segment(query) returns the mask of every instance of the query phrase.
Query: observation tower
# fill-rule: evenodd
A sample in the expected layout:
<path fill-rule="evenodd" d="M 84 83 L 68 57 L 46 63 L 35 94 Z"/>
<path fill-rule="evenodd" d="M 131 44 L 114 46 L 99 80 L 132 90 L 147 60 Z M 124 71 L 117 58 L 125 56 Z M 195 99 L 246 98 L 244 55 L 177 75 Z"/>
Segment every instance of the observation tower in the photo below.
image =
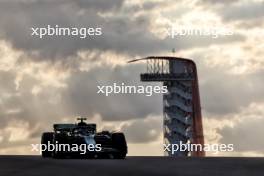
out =
<path fill-rule="evenodd" d="M 164 86 L 167 86 L 169 92 L 163 95 L 163 114 L 164 118 L 163 123 L 164 140 L 164 144 L 181 144 L 179 143 L 188 144 L 186 143 L 195 144 L 204 144 L 204 140 L 202 122 L 202 118 L 200 100 L 198 81 L 198 77 L 197 73 L 196 64 L 192 60 L 183 58 L 173 57 L 163 57 L 152 56 L 144 58 L 129 61 L 129 63 L 133 62 L 142 61 L 146 61 L 146 73 L 143 73 L 140 75 L 141 81 L 150 82 L 162 82 Z M 205 152 L 203 151 L 188 152 L 184 151 L 178 151 L 173 154 L 170 152 L 165 152 L 165 156 L 205 156 Z"/>

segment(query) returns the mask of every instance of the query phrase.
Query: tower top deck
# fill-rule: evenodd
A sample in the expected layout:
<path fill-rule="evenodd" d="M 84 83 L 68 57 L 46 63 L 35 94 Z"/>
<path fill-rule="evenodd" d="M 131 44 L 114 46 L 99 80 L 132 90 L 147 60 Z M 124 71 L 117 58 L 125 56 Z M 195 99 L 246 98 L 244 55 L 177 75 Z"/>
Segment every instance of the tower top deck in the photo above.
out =
<path fill-rule="evenodd" d="M 195 63 L 191 60 L 189 59 L 176 57 L 162 56 L 151 56 L 145 58 L 137 59 L 129 61 L 129 63 L 140 61 L 146 61 L 146 72 L 141 74 L 141 81 L 173 81 L 177 80 L 186 81 L 190 80 L 189 81 L 194 79 L 194 72 L 196 69 Z"/>

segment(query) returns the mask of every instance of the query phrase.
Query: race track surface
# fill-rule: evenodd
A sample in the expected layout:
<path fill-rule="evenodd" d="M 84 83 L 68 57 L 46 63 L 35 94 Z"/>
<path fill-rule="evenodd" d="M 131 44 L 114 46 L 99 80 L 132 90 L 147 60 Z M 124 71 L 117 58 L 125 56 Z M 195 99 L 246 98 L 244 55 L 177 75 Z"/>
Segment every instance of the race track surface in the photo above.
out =
<path fill-rule="evenodd" d="M 44 159 L 39 156 L 0 156 L 0 176 L 49 176 L 53 175 L 62 176 L 74 176 L 85 175 L 90 176 L 94 175 L 99 176 L 129 176 L 133 175 L 138 176 L 138 175 L 163 176 L 256 176 L 260 176 L 264 175 L 264 158 L 219 158 L 214 158 L 210 157 L 206 158 L 178 158 L 156 157 L 128 157 L 124 160 L 98 159 Z"/>

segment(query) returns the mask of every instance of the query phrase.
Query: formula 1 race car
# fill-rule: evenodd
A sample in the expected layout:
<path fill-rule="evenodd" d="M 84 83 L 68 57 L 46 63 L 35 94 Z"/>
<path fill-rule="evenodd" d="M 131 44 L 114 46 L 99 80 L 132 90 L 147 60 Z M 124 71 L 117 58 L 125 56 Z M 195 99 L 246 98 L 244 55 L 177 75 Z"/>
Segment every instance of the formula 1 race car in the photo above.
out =
<path fill-rule="evenodd" d="M 125 159 L 127 152 L 127 145 L 125 137 L 123 133 L 117 132 L 101 131 L 103 132 L 96 132 L 96 124 L 88 124 L 84 122 L 85 118 L 77 118 L 80 122 L 76 124 L 53 124 L 54 132 L 43 132 L 41 140 L 41 145 L 42 157 L 47 158 L 47 157 L 58 158 L 66 158 L 71 157 L 91 158 L 106 158 Z"/>

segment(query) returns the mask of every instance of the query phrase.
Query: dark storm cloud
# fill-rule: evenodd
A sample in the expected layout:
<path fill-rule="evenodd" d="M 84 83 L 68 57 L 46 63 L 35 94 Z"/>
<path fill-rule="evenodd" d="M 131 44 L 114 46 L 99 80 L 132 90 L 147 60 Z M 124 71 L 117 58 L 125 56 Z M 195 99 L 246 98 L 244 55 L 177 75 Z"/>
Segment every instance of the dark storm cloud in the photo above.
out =
<path fill-rule="evenodd" d="M 264 96 L 263 92 L 264 86 L 263 77 L 264 71 L 262 70 L 252 73 L 240 75 L 230 74 L 226 72 L 224 67 L 214 68 L 207 67 L 203 65 L 198 62 L 198 67 L 200 71 L 199 77 L 202 82 L 200 84 L 202 107 L 204 110 L 215 115 L 225 115 L 234 113 L 238 113 L 243 107 L 247 107 L 250 103 L 255 102 L 264 102 Z"/>
<path fill-rule="evenodd" d="M 141 143 L 152 142 L 156 141 L 160 137 L 162 130 L 162 124 L 159 122 L 162 121 L 157 119 L 153 119 L 151 120 L 145 121 L 141 120 L 130 123 L 132 124 L 122 126 L 121 131 L 123 131 L 125 134 L 128 141 L 128 142 L 135 143 Z"/>
<path fill-rule="evenodd" d="M 10 79 L 11 80 L 4 82 L 7 84 L 1 84 L 0 88 L 1 90 L 5 89 L 5 91 L 2 91 L 2 99 L 4 94 L 10 94 L 12 95 L 3 99 L 3 103 L 0 107 L 2 108 L 0 121 L 1 125 L 6 124 L 10 121 L 15 120 L 21 121 L 28 122 L 30 126 L 30 128 L 34 128 L 34 126 L 40 123 L 46 124 L 44 123 L 49 122 L 62 117 L 66 115 L 62 110 L 61 106 L 59 104 L 55 105 L 48 101 L 53 97 L 55 97 L 59 90 L 57 90 L 51 87 L 44 87 L 48 89 L 37 96 L 34 96 L 31 92 L 33 86 L 41 83 L 30 76 L 24 76 L 23 80 L 21 81 L 19 89 L 15 90 L 14 80 Z M 20 110 L 18 112 L 12 113 L 7 112 L 14 109 Z M 9 87 L 8 84 L 9 82 L 13 85 Z M 9 91 L 12 90 L 12 92 Z"/>
<path fill-rule="evenodd" d="M 127 85 L 158 85 L 156 84 L 148 84 L 140 83 L 139 76 L 140 70 L 144 70 L 137 65 L 129 65 L 124 67 L 119 66 L 114 69 L 102 67 L 103 68 L 95 68 L 88 72 L 80 72 L 74 73 L 68 81 L 68 87 L 63 94 L 63 101 L 67 102 L 70 110 L 73 114 L 77 114 L 83 116 L 91 116 L 97 113 L 101 115 L 104 120 L 112 121 L 113 120 L 125 120 L 139 118 L 144 118 L 148 115 L 153 114 L 157 115 L 161 115 L 162 109 L 162 95 L 153 94 L 153 96 L 149 97 L 142 94 L 112 94 L 107 97 L 103 94 L 97 94 L 98 89 L 97 86 L 100 85 L 113 85 L 113 83 L 117 83 L 119 85 L 124 82 Z"/>
<path fill-rule="evenodd" d="M 160 8 L 158 2 L 156 5 L 152 3 L 144 3 L 142 7 L 135 9 L 129 12 L 129 7 L 123 7 L 123 1 L 85 1 L 81 0 L 77 1 L 66 1 L 62 3 L 47 0 L 45 1 L 30 1 L 27 3 L 12 2 L 6 1 L 0 2 L 0 37 L 12 43 L 15 48 L 22 50 L 32 59 L 45 61 L 62 60 L 68 63 L 67 56 L 75 56 L 78 51 L 96 49 L 103 52 L 109 50 L 127 54 L 134 56 L 137 55 L 146 55 L 153 54 L 164 51 L 170 51 L 173 47 L 177 50 L 185 49 L 189 48 L 206 46 L 217 43 L 223 44 L 223 43 L 243 40 L 243 36 L 236 36 L 213 39 L 210 37 L 177 37 L 173 39 L 168 38 L 164 39 L 160 39 L 149 31 L 150 23 L 153 18 L 151 14 L 145 13 L 145 15 L 133 16 L 136 13 L 142 11 L 148 11 L 149 9 Z M 55 26 L 56 24 L 62 27 L 101 27 L 103 32 L 103 36 L 91 37 L 86 39 L 82 39 L 71 37 L 51 36 L 41 39 L 31 36 L 31 27 L 47 27 L 47 25 Z M 104 17 L 100 16 L 99 12 L 103 13 L 106 12 L 113 13 L 113 16 Z"/>
<path fill-rule="evenodd" d="M 208 5 L 227 5 L 228 4 L 229 5 L 236 2 L 239 2 L 239 0 L 220 0 L 222 1 L 216 0 L 201 0 L 196 2 L 199 4 L 204 4 L 208 3 Z"/>
<path fill-rule="evenodd" d="M 124 0 L 107 0 L 109 1 L 101 0 L 59 0 L 55 0 L 57 1 L 51 0 L 1 0 L 1 2 L 5 5 L 12 5 L 16 4 L 23 5 L 30 5 L 35 6 L 42 5 L 46 5 L 50 6 L 51 4 L 51 3 L 55 5 L 64 4 L 62 3 L 67 4 L 76 5 L 82 8 L 89 9 L 93 9 L 106 11 L 111 10 L 115 8 L 120 8 L 124 2 Z"/>
<path fill-rule="evenodd" d="M 0 82 L 5 84 L 1 84 L 0 88 L 0 92 L 3 93 L 11 94 L 15 93 L 15 85 L 14 80 L 16 76 L 16 73 L 14 72 L 8 71 L 10 72 L 5 71 L 1 71 L 0 69 Z"/>
<path fill-rule="evenodd" d="M 261 18 L 263 18 L 264 16 L 264 2 L 246 2 L 248 3 L 243 3 L 236 5 L 232 5 L 227 8 L 224 8 L 219 11 L 219 13 L 223 18 L 225 20 L 248 20 L 252 19 L 259 18 L 261 23 Z"/>
<path fill-rule="evenodd" d="M 13 98 L 17 96 L 16 94 L 15 96 L 15 85 L 13 81 L 15 78 L 15 74 L 11 72 L 0 71 L 0 90 L 1 94 L 0 99 L 0 130 L 3 126 L 4 128 L 7 124 L 7 120 L 5 112 L 7 107 L 6 102 L 9 98 Z"/>
<path fill-rule="evenodd" d="M 74 3 L 75 3 L 81 7 L 82 8 L 86 8 L 90 10 L 91 9 L 97 9 L 101 11 L 116 9 L 121 7 L 124 1 L 125 0 L 106 0 L 108 1 L 102 0 L 73 0 L 75 1 L 70 1 Z"/>
<path fill-rule="evenodd" d="M 263 24 L 264 10 L 263 12 L 264 6 L 264 2 L 262 1 L 256 2 L 243 2 L 236 0 L 225 0 L 221 1 L 215 0 L 203 0 L 201 1 L 197 1 L 197 5 L 207 10 L 209 9 L 209 10 L 222 18 L 224 23 L 230 23 L 230 24 L 234 21 L 238 22 L 237 28 L 247 28 L 260 26 Z"/>
<path fill-rule="evenodd" d="M 221 143 L 225 143 L 234 144 L 234 150 L 238 152 L 241 151 L 245 151 L 250 152 L 254 151 L 255 152 L 264 152 L 263 145 L 264 145 L 263 136 L 264 132 L 263 125 L 264 121 L 262 117 L 261 119 L 248 119 L 237 123 L 233 128 L 231 127 L 226 127 L 218 131 L 220 135 L 224 136 L 223 137 L 220 141 Z"/>
<path fill-rule="evenodd" d="M 53 1 L 38 1 L 31 3 L 22 3 L 0 2 L 0 27 L 1 25 L 0 33 L 3 39 L 10 41 L 16 48 L 21 49 L 29 53 L 35 51 L 39 52 L 39 59 L 53 59 L 59 57 L 65 57 L 71 55 L 75 55 L 77 51 L 88 49 L 115 50 L 120 52 L 141 53 L 147 51 L 161 50 L 159 39 L 149 32 L 148 33 L 149 18 L 143 16 L 131 18 L 128 16 L 118 17 L 103 18 L 97 14 L 102 10 L 105 12 L 111 11 L 115 6 L 116 8 L 115 13 L 119 13 L 118 9 L 121 8 L 122 1 L 113 1 L 113 3 L 106 1 L 78 1 L 74 3 L 67 1 L 64 3 L 57 3 Z M 54 27 L 57 23 L 61 27 L 102 27 L 103 35 L 95 38 L 82 39 L 67 37 L 48 37 L 42 40 L 31 36 L 31 27 L 44 27 L 48 25 L 53 25 Z M 82 12 L 81 10 L 87 5 L 89 9 Z"/>

